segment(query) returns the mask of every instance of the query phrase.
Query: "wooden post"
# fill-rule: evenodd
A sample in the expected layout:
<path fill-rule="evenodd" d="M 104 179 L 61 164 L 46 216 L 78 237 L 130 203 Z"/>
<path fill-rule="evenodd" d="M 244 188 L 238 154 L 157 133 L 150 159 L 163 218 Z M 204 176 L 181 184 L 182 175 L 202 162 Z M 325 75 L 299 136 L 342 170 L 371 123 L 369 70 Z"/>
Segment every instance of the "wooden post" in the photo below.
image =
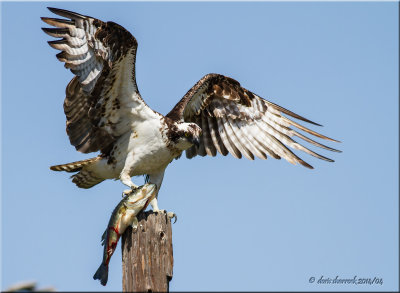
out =
<path fill-rule="evenodd" d="M 137 231 L 133 232 L 130 226 L 122 236 L 122 258 L 123 280 L 123 292 L 169 292 L 169 283 L 173 275 L 173 259 L 172 236 L 171 220 L 167 217 L 166 213 L 155 213 L 151 211 L 140 213 L 138 219 L 139 223 Z"/>

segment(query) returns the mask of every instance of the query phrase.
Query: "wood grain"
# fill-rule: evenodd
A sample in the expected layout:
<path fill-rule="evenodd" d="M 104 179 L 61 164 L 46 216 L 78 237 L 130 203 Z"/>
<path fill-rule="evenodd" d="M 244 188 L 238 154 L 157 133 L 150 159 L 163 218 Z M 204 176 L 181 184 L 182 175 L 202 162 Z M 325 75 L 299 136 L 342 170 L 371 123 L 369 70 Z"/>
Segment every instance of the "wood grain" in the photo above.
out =
<path fill-rule="evenodd" d="M 165 213 L 156 213 L 149 211 L 140 214 L 138 217 L 139 223 L 137 231 L 133 232 L 130 226 L 122 236 L 122 258 L 123 280 L 123 292 L 169 292 L 169 283 L 173 275 L 173 259 L 172 232 L 171 221 L 167 217 Z"/>

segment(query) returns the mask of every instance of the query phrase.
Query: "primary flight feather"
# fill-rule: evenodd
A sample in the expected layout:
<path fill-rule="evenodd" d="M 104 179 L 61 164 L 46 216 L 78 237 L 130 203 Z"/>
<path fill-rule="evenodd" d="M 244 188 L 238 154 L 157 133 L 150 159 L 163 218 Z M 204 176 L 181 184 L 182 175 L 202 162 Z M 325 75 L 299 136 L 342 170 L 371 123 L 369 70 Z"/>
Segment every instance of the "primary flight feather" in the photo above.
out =
<path fill-rule="evenodd" d="M 72 145 L 80 152 L 87 153 L 100 151 L 99 155 L 94 158 L 66 164 L 51 166 L 52 170 L 58 171 L 77 172 L 72 177 L 75 184 L 82 188 L 89 188 L 107 179 L 119 179 L 131 189 L 123 191 L 127 193 L 138 186 L 132 182 L 131 177 L 139 175 L 147 175 L 148 181 L 156 185 L 158 195 L 166 167 L 185 150 L 188 159 L 197 156 L 215 156 L 219 153 L 225 156 L 229 153 L 236 158 L 245 157 L 252 160 L 256 157 L 266 160 L 268 156 L 278 159 L 283 158 L 293 164 L 300 164 L 308 168 L 313 168 L 290 150 L 299 150 L 326 161 L 334 161 L 315 152 L 295 141 L 295 137 L 321 148 L 336 152 L 340 151 L 324 145 L 297 131 L 293 127 L 319 138 L 336 142 L 337 141 L 316 132 L 292 120 L 287 116 L 318 126 L 320 125 L 264 99 L 244 88 L 234 79 L 218 74 L 207 74 L 194 85 L 166 116 L 151 109 L 142 98 L 137 88 L 135 76 L 135 62 L 137 47 L 137 40 L 121 26 L 113 22 L 107 22 L 66 10 L 51 8 L 48 9 L 64 19 L 42 17 L 44 22 L 55 28 L 42 28 L 49 35 L 60 39 L 48 42 L 50 46 L 62 51 L 55 56 L 76 76 L 67 84 L 64 108 L 67 121 L 66 130 Z M 156 196 L 150 203 L 155 211 L 159 211 Z"/>

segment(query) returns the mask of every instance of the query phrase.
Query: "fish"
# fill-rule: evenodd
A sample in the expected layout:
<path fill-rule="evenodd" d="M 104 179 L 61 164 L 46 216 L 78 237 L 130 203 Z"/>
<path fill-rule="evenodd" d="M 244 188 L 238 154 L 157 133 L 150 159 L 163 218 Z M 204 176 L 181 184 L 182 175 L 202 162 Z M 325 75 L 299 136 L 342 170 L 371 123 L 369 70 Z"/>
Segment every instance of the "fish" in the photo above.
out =
<path fill-rule="evenodd" d="M 151 200 L 155 197 L 156 191 L 156 185 L 147 183 L 139 187 L 128 194 L 121 200 L 115 208 L 109 220 L 108 225 L 101 239 L 102 245 L 104 246 L 103 259 L 101 264 L 93 277 L 94 280 L 100 280 L 100 282 L 104 287 L 107 283 L 108 279 L 109 264 L 111 257 L 116 249 L 120 237 L 130 225 L 135 232 L 137 230 L 138 222 L 137 215 L 148 206 Z"/>

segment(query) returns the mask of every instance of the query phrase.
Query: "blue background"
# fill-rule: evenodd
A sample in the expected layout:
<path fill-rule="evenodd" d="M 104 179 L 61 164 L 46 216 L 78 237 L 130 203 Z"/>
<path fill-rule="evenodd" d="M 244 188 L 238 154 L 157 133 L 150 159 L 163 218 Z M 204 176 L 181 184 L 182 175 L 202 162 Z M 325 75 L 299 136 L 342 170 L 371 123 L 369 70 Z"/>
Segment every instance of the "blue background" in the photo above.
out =
<path fill-rule="evenodd" d="M 392 3 L 140 3 L 1 3 L 2 95 L 2 290 L 20 280 L 37 280 L 40 286 L 53 286 L 60 290 L 121 290 L 121 253 L 119 247 L 111 260 L 109 282 L 105 288 L 91 278 L 102 260 L 100 239 L 112 210 L 119 200 L 124 186 L 118 181 L 109 180 L 89 190 L 79 189 L 69 181 L 69 174 L 50 171 L 48 166 L 93 157 L 76 152 L 68 142 L 62 105 L 66 86 L 73 75 L 54 57 L 57 52 L 45 43 L 52 39 L 39 29 L 48 26 L 40 21 L 40 16 L 52 16 L 45 6 L 64 8 L 104 20 L 113 20 L 133 33 L 139 44 L 137 58 L 137 81 L 141 94 L 151 107 L 164 114 L 205 74 L 214 72 L 233 77 L 245 87 L 265 98 L 323 125 L 313 129 L 343 142 L 328 144 L 344 153 L 319 152 L 337 161 L 328 163 L 298 152 L 301 157 L 316 168 L 312 170 L 273 159 L 249 161 L 227 157 L 183 159 L 173 162 L 167 171 L 159 197 L 159 207 L 178 213 L 179 220 L 173 227 L 174 274 L 170 290 L 398 290 L 398 205 L 398 3 Z M 309 282 L 310 277 L 321 278 L 382 277 L 384 285 L 323 285 Z M 134 181 L 141 185 L 144 178 L 138 177 Z"/>

